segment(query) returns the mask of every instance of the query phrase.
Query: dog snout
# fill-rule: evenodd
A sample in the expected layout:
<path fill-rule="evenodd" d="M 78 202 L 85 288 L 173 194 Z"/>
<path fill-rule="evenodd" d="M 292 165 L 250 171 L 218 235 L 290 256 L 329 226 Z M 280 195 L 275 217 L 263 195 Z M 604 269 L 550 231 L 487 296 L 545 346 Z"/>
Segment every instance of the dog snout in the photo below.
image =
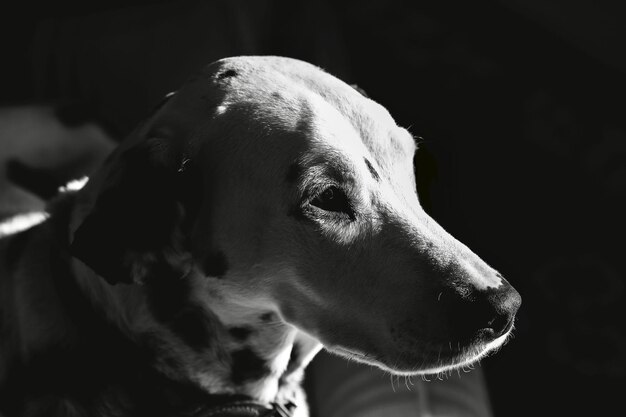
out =
<path fill-rule="evenodd" d="M 515 316 L 521 304 L 521 295 L 507 282 L 504 279 L 499 287 L 470 291 L 460 291 L 456 289 L 442 292 L 439 297 L 448 312 L 449 322 L 457 334 L 472 338 L 480 332 L 489 338 L 495 339 L 505 334 L 512 328 Z"/>
<path fill-rule="evenodd" d="M 507 282 L 504 279 L 502 285 L 497 288 L 488 290 L 486 297 L 489 304 L 495 307 L 495 313 L 488 323 L 488 328 L 492 329 L 496 337 L 502 336 L 511 329 L 516 314 L 521 304 L 521 297 L 517 290 Z"/>

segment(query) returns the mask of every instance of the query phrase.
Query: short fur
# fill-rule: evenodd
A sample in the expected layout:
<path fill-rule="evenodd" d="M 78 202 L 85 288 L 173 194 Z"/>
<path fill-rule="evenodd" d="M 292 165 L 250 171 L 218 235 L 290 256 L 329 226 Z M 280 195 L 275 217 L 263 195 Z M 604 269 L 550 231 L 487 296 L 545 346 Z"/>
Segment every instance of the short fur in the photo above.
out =
<path fill-rule="evenodd" d="M 172 95 L 127 139 L 80 191 L 66 193 L 50 207 L 49 220 L 0 240 L 0 411 L 8 416 L 37 415 L 156 416 L 187 415 L 234 398 L 248 398 L 261 403 L 297 403 L 297 416 L 307 415 L 299 382 L 303 369 L 321 347 L 400 375 L 436 372 L 470 363 L 502 344 L 510 332 L 520 298 L 516 291 L 496 272 L 434 222 L 419 206 L 412 163 L 416 146 L 410 134 L 396 124 L 384 108 L 332 76 L 305 62 L 280 57 L 240 57 L 221 60 L 206 67 Z"/>

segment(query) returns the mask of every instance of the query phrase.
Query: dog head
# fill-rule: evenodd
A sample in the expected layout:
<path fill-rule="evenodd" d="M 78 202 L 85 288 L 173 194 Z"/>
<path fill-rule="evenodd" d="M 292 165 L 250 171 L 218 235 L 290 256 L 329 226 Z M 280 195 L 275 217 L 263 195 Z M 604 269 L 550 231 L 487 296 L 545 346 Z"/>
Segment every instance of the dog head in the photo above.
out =
<path fill-rule="evenodd" d="M 412 162 L 417 147 L 411 135 L 397 125 L 386 110 L 353 88 L 310 64 L 278 57 L 240 57 L 217 61 L 193 78 L 156 111 L 110 159 L 104 170 L 91 181 L 86 192 L 95 197 L 74 236 L 73 253 L 111 283 L 142 281 L 147 289 L 165 280 L 193 280 L 194 297 L 208 301 L 208 308 L 223 321 L 234 315 L 275 313 L 282 321 L 320 340 L 330 350 L 399 373 L 434 372 L 471 362 L 500 345 L 510 333 L 521 296 L 499 274 L 429 217 L 419 205 Z"/>

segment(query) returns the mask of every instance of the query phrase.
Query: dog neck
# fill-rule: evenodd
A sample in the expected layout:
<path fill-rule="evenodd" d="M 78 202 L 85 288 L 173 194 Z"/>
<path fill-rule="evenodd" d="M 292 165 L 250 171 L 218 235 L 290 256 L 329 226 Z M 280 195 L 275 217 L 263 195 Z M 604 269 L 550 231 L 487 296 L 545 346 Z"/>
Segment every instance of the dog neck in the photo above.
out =
<path fill-rule="evenodd" d="M 106 319 L 117 327 L 136 344 L 150 350 L 155 369 L 172 380 L 187 384 L 191 383 L 212 395 L 242 395 L 263 403 L 292 401 L 297 404 L 302 402 L 299 384 L 305 367 L 322 346 L 318 341 L 283 321 L 271 308 L 250 304 L 247 299 L 235 300 L 227 293 L 219 293 L 215 278 L 207 277 L 189 265 L 190 257 L 170 256 L 166 254 L 161 257 L 165 264 L 144 268 L 139 264 L 140 283 L 111 285 L 78 260 L 73 260 L 74 275 L 83 291 Z M 78 203 L 74 207 L 69 234 L 74 232 L 92 203 L 86 189 L 78 194 Z M 173 238 L 176 244 L 183 234 L 178 230 Z"/>
<path fill-rule="evenodd" d="M 74 261 L 73 267 L 80 286 L 108 321 L 112 322 L 135 343 L 145 347 L 151 352 L 156 370 L 173 380 L 185 384 L 191 383 L 212 395 L 242 395 L 265 404 L 273 402 L 303 404 L 303 396 L 299 387 L 304 368 L 322 346 L 318 341 L 283 321 L 278 315 L 257 307 L 250 307 L 235 303 L 208 288 L 207 278 L 191 274 L 182 279 L 173 279 L 158 283 L 152 282 L 129 285 L 109 285 L 80 262 Z"/>

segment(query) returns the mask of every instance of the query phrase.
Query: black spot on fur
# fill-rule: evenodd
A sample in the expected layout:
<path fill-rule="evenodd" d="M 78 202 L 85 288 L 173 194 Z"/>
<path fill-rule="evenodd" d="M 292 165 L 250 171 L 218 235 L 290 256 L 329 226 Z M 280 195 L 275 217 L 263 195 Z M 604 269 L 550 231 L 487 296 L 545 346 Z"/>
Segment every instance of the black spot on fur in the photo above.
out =
<path fill-rule="evenodd" d="M 276 319 L 275 314 L 272 312 L 268 312 L 263 314 L 259 317 L 261 321 L 265 323 L 273 321 Z"/>
<path fill-rule="evenodd" d="M 228 330 L 230 335 L 234 338 L 240 341 L 243 341 L 247 339 L 253 331 L 252 329 L 245 327 L 233 327 Z"/>
<path fill-rule="evenodd" d="M 287 214 L 290 217 L 292 217 L 299 221 L 305 221 L 303 222 L 309 221 L 310 223 L 310 218 L 305 215 L 304 210 L 302 206 L 298 204 L 299 205 L 294 205 L 288 209 Z"/>
<path fill-rule="evenodd" d="M 298 343 L 294 343 L 291 350 L 286 373 L 291 371 L 299 365 L 301 358 L 302 351 L 301 347 Z"/>
<path fill-rule="evenodd" d="M 271 372 L 265 361 L 248 348 L 233 352 L 231 355 L 232 360 L 231 379 L 235 384 L 239 385 L 249 381 L 257 380 L 263 378 Z"/>
<path fill-rule="evenodd" d="M 236 71 L 232 69 L 227 69 L 229 70 L 224 71 L 219 74 L 218 73 L 218 78 L 221 79 L 229 78 L 234 77 L 238 75 L 237 71 Z"/>
<path fill-rule="evenodd" d="M 288 377 L 296 370 L 300 367 L 301 361 L 301 355 L 302 353 L 300 345 L 298 343 L 294 343 L 290 352 L 290 356 L 286 370 L 284 371 L 279 380 L 279 386 L 283 386 L 288 384 Z"/>
<path fill-rule="evenodd" d="M 300 176 L 302 172 L 302 167 L 296 162 L 291 164 L 288 168 L 287 172 L 286 177 L 287 182 L 292 183 L 296 181 Z"/>
<path fill-rule="evenodd" d="M 290 356 L 289 363 L 295 362 L 295 361 L 299 360 L 299 358 L 301 354 L 301 348 L 299 344 L 298 343 L 294 343 L 292 349 L 290 353 Z"/>
<path fill-rule="evenodd" d="M 184 343 L 197 351 L 203 351 L 210 347 L 213 339 L 214 319 L 212 313 L 193 303 L 191 299 L 192 289 L 188 280 L 183 277 L 180 273 L 163 262 L 150 278 L 144 284 L 149 309 L 156 320 L 171 330 Z"/>
<path fill-rule="evenodd" d="M 374 168 L 370 162 L 367 158 L 364 158 L 365 163 L 370 173 L 376 181 L 380 181 L 380 177 L 378 173 Z"/>
<path fill-rule="evenodd" d="M 197 351 L 201 351 L 209 347 L 212 339 L 211 329 L 213 328 L 210 313 L 199 306 L 193 305 L 191 301 L 191 289 L 188 280 L 178 278 L 178 276 L 168 276 L 167 272 L 161 271 L 163 275 L 155 277 L 145 284 L 149 308 L 156 320 L 168 327 L 185 343 Z"/>
<path fill-rule="evenodd" d="M 181 313 L 187 307 L 189 303 L 191 291 L 188 280 L 178 278 L 176 275 L 171 276 L 164 268 L 159 271 L 159 275 L 154 277 L 145 286 L 147 297 L 148 305 L 156 320 L 162 323 L 168 323 Z"/>
<path fill-rule="evenodd" d="M 185 309 L 176 316 L 169 324 L 169 328 L 186 344 L 197 351 L 202 351 L 206 349 L 210 346 L 212 340 L 210 330 L 212 328 L 210 318 L 207 312 L 201 308 L 196 306 L 192 306 Z"/>
<path fill-rule="evenodd" d="M 218 277 L 222 277 L 227 272 L 228 268 L 228 263 L 226 258 L 223 252 L 219 251 L 216 251 L 206 256 L 203 262 L 203 271 L 205 276 Z"/>

